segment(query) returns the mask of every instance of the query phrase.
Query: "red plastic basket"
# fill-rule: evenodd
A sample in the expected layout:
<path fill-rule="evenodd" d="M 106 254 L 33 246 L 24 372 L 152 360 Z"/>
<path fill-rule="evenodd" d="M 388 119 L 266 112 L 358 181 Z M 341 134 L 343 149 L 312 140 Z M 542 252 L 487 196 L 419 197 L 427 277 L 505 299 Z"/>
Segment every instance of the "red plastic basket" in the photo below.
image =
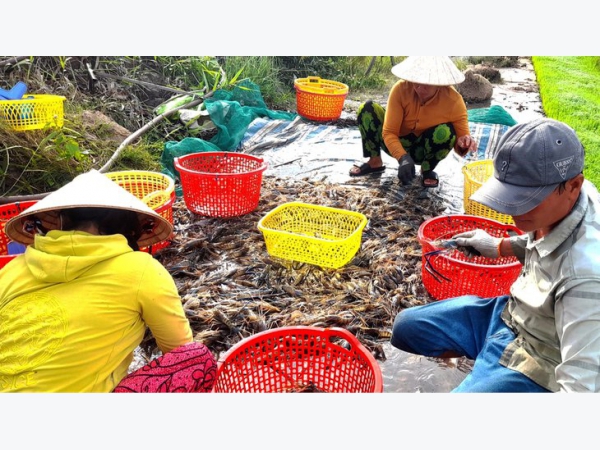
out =
<path fill-rule="evenodd" d="M 0 270 L 5 266 L 11 261 L 19 255 L 0 255 Z"/>
<path fill-rule="evenodd" d="M 173 206 L 176 199 L 175 192 L 168 196 L 163 193 L 160 202 L 160 206 L 153 205 L 151 200 L 146 202 L 157 214 L 166 219 L 173 225 Z M 173 235 L 169 238 L 147 247 L 140 248 L 140 250 L 148 253 L 155 254 L 159 250 L 167 247 L 170 245 Z M 154 200 L 157 204 L 160 201 Z"/>
<path fill-rule="evenodd" d="M 521 264 L 516 257 L 502 257 L 495 259 L 480 256 L 468 257 L 458 250 L 449 250 L 429 256 L 425 256 L 429 252 L 441 249 L 433 244 L 437 240 L 451 239 L 456 234 L 476 229 L 483 229 L 491 235 L 497 237 L 509 237 L 511 233 L 522 234 L 521 230 L 510 224 L 504 224 L 494 220 L 470 215 L 450 215 L 431 218 L 423 223 L 418 230 L 418 238 L 422 247 L 422 277 L 423 285 L 434 299 L 440 300 L 465 295 L 476 295 L 482 297 L 490 297 L 509 294 L 510 287 L 517 278 L 521 270 Z"/>
<path fill-rule="evenodd" d="M 191 211 L 199 215 L 224 218 L 239 216 L 252 212 L 259 204 L 263 173 L 268 165 L 260 158 L 245 154 L 233 152 L 205 152 L 185 155 L 174 159 L 174 165 L 180 175 L 181 185 L 186 206 Z"/>
<path fill-rule="evenodd" d="M 17 255 L 8 255 L 8 245 L 10 241 L 4 230 L 5 225 L 9 220 L 23 211 L 37 203 L 37 200 L 33 200 L 29 201 L 18 202 L 0 205 L 0 269 L 17 256 Z"/>
<path fill-rule="evenodd" d="M 258 333 L 239 342 L 223 355 L 218 364 L 218 370 L 213 392 L 226 393 L 277 393 L 300 392 L 356 393 L 383 393 L 383 384 L 381 370 L 373 355 L 360 343 L 354 335 L 342 328 L 299 327 L 283 327 Z"/>

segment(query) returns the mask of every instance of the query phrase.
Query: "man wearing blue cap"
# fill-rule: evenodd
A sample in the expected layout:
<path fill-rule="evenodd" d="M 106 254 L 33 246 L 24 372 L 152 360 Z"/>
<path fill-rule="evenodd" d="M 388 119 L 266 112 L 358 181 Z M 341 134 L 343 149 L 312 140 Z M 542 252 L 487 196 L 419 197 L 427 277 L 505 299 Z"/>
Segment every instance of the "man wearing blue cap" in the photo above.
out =
<path fill-rule="evenodd" d="M 459 246 L 473 247 L 485 257 L 516 256 L 523 265 L 521 274 L 511 287 L 510 295 L 488 298 L 464 296 L 402 310 L 395 319 L 391 343 L 401 350 L 433 357 L 465 357 L 474 360 L 473 370 L 453 392 L 600 392 L 600 227 L 598 190 L 583 177 L 584 148 L 573 129 L 560 121 L 544 118 L 512 127 L 506 132 L 494 157 L 494 176 L 469 198 L 501 213 L 511 215 L 516 226 L 524 232 L 520 237 L 496 238 L 481 230 L 474 230 L 454 236 Z"/>

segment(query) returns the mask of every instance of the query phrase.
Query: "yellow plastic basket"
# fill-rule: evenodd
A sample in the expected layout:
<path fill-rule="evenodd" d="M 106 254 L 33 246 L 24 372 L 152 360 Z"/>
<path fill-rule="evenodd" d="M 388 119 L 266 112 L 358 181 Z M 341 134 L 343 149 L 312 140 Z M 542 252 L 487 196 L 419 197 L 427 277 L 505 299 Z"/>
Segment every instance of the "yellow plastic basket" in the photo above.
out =
<path fill-rule="evenodd" d="M 175 190 L 175 184 L 173 179 L 165 174 L 149 171 L 124 171 L 110 172 L 105 174 L 106 176 L 145 203 L 159 215 L 173 224 L 173 205 L 176 199 Z M 157 251 L 168 246 L 172 235 L 169 239 L 155 244 L 150 248 L 143 248 L 142 251 L 147 251 L 154 254 Z"/>
<path fill-rule="evenodd" d="M 493 161 L 489 159 L 477 161 L 471 162 L 465 165 L 462 169 L 464 176 L 464 192 L 463 197 L 465 214 L 488 218 L 506 224 L 514 224 L 512 216 L 503 214 L 496 211 L 468 198 L 477 191 L 481 187 L 484 182 L 492 176 L 494 172 Z"/>
<path fill-rule="evenodd" d="M 66 98 L 62 96 L 52 95 L 29 95 L 25 98 L 18 100 L 0 100 L 0 121 L 4 122 L 12 129 L 16 131 L 22 131 L 40 129 L 47 127 L 51 127 L 62 128 L 64 121 L 64 102 Z"/>
<path fill-rule="evenodd" d="M 297 202 L 289 202 L 275 208 L 263 217 L 258 223 L 258 228 L 263 234 L 267 250 L 270 255 L 284 259 L 303 262 L 327 268 L 337 269 L 351 261 L 357 252 L 361 243 L 363 230 L 367 223 L 367 218 L 361 213 L 334 208 Z"/>
<path fill-rule="evenodd" d="M 169 197 L 175 196 L 175 184 L 172 178 L 163 173 L 148 171 L 134 170 L 132 171 L 125 171 L 111 172 L 104 174 L 108 177 L 154 209 L 164 203 L 167 199 L 162 198 L 157 193 L 165 194 Z"/>
<path fill-rule="evenodd" d="M 347 85 L 339 82 L 323 79 L 312 75 L 311 77 L 296 79 L 294 85 L 296 91 L 297 107 L 297 111 L 299 115 L 310 120 L 323 121 L 337 120 L 341 115 L 343 108 L 344 102 L 349 90 Z"/>

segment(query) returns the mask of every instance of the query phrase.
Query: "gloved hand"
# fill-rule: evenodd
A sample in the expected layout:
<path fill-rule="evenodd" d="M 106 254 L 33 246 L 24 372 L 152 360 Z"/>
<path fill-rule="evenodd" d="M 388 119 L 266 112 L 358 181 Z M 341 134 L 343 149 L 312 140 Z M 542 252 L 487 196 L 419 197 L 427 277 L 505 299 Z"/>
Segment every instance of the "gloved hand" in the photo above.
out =
<path fill-rule="evenodd" d="M 415 164 L 413 160 L 409 154 L 406 154 L 399 159 L 398 177 L 404 186 L 410 184 L 413 179 L 416 175 Z"/>
<path fill-rule="evenodd" d="M 478 251 L 483 256 L 491 258 L 496 258 L 500 256 L 498 247 L 503 239 L 490 236 L 486 231 L 479 229 L 474 230 L 458 234 L 453 237 L 459 247 L 471 247 Z"/>

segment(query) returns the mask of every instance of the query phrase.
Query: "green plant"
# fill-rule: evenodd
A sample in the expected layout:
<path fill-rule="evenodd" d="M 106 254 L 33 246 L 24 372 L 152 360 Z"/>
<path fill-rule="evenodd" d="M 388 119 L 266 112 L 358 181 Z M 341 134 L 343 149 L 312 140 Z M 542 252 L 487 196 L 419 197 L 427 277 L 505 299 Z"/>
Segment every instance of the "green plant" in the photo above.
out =
<path fill-rule="evenodd" d="M 266 104 L 273 109 L 286 108 L 291 104 L 292 98 L 291 93 L 282 80 L 282 69 L 278 66 L 276 57 L 262 56 L 229 56 L 224 57 L 223 66 L 225 73 L 229 74 L 233 74 L 233 78 L 236 82 L 244 79 L 248 79 L 260 86 L 262 96 Z"/>
<path fill-rule="evenodd" d="M 39 147 L 40 148 L 47 152 L 54 152 L 59 160 L 63 160 L 72 158 L 78 161 L 82 160 L 84 156 L 88 153 L 81 150 L 77 140 L 82 137 L 81 135 L 74 130 L 64 127 L 52 131 L 40 142 Z"/>

